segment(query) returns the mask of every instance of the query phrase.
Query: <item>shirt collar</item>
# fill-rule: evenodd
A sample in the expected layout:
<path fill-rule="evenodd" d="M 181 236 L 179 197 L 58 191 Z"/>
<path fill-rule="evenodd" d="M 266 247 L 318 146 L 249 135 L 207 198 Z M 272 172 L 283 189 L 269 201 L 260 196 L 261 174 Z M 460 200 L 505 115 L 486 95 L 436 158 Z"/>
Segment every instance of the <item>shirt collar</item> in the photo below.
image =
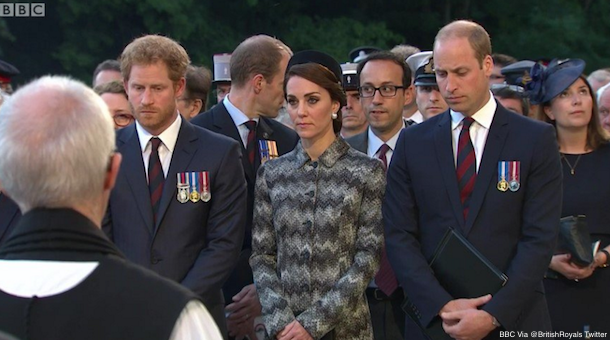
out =
<path fill-rule="evenodd" d="M 368 146 L 367 153 L 371 158 L 377 153 L 380 147 L 384 144 L 386 144 L 393 150 L 395 149 L 400 132 L 406 127 L 404 119 L 400 119 L 402 120 L 402 128 L 386 142 L 383 142 L 378 136 L 374 134 L 370 127 L 368 129 Z"/>
<path fill-rule="evenodd" d="M 227 95 L 223 100 L 223 103 L 236 126 L 240 126 L 246 122 L 250 120 L 255 120 L 258 124 L 258 117 L 256 118 L 251 119 L 246 115 L 239 109 L 234 105 L 231 102 L 229 96 L 231 95 Z"/>
<path fill-rule="evenodd" d="M 142 127 L 136 119 L 136 128 L 141 148 L 142 154 L 146 149 L 148 143 L 152 137 L 158 137 L 168 150 L 172 153 L 175 147 L 181 124 L 182 119 L 180 114 L 178 113 L 176 118 L 174 122 L 165 130 L 160 134 L 158 136 L 154 136 Z"/>
<path fill-rule="evenodd" d="M 350 148 L 349 144 L 346 143 L 343 138 L 337 137 L 333 143 L 319 156 L 318 162 L 329 168 L 333 167 L 336 162 L 344 155 L 347 153 Z M 310 157 L 307 153 L 303 148 L 300 141 L 295 148 L 296 157 L 297 161 L 297 169 L 302 167 L 311 161 Z"/>
<path fill-rule="evenodd" d="M 497 107 L 497 104 L 493 96 L 490 91 L 490 97 L 487 103 L 478 111 L 474 114 L 472 116 L 475 122 L 487 129 L 489 129 L 493 120 L 494 115 Z M 450 113 L 452 122 L 452 130 L 455 130 L 460 124 L 465 117 L 462 113 L 451 110 L 450 109 Z"/>

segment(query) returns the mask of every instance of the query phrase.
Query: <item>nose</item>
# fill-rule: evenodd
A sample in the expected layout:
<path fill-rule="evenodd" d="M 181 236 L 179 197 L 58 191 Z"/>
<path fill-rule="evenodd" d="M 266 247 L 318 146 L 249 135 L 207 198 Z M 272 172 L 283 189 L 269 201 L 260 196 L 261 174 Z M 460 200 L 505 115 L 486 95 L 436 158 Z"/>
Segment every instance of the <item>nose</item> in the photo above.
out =
<path fill-rule="evenodd" d="M 434 103 L 438 102 L 440 98 L 440 94 L 438 90 L 433 89 L 430 91 L 430 95 L 429 98 L 430 102 Z"/>
<path fill-rule="evenodd" d="M 582 103 L 582 101 L 581 94 L 577 93 L 575 94 L 574 94 L 572 98 L 573 100 L 573 105 L 576 105 Z"/>
<path fill-rule="evenodd" d="M 457 88 L 457 83 L 453 75 L 449 74 L 446 77 L 445 82 L 446 82 L 445 86 L 445 90 L 449 93 L 453 93 Z"/>
<path fill-rule="evenodd" d="M 381 95 L 381 91 L 380 89 L 376 89 L 372 98 L 372 103 L 375 104 L 379 104 L 383 102 L 383 96 Z"/>
<path fill-rule="evenodd" d="M 154 102 L 151 89 L 148 89 L 148 88 L 144 90 L 142 94 L 141 104 L 145 106 L 153 104 Z"/>

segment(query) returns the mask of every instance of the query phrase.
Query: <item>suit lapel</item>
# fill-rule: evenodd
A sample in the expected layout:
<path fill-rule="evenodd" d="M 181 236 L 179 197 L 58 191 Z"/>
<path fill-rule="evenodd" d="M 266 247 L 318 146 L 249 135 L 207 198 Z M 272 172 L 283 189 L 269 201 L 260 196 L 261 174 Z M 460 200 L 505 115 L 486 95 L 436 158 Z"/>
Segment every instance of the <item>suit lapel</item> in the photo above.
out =
<path fill-rule="evenodd" d="M 177 181 L 176 174 L 180 172 L 185 172 L 194 155 L 197 150 L 196 143 L 194 143 L 198 138 L 194 130 L 196 128 L 185 120 L 182 120 L 180 129 L 175 147 L 173 152 L 169 170 L 166 177 L 161 198 L 159 209 L 157 222 L 154 231 L 156 233 L 161 222 L 169 206 L 170 202 L 176 200 L 177 190 Z"/>
<path fill-rule="evenodd" d="M 221 103 L 216 105 L 212 111 L 214 125 L 219 133 L 230 137 L 236 140 L 241 147 L 242 156 L 241 158 L 244 171 L 246 176 L 249 180 L 254 181 L 255 177 L 254 171 L 248 161 L 246 150 L 240 135 L 234 122 L 223 103 Z"/>
<path fill-rule="evenodd" d="M 125 176 L 133 194 L 136 203 L 149 232 L 153 231 L 153 216 L 152 207 L 146 175 L 142 158 L 142 152 L 135 126 L 133 123 L 125 132 L 120 139 L 124 144 L 118 148 L 123 155 L 124 162 L 121 171 Z"/>
<path fill-rule="evenodd" d="M 484 149 L 480 167 L 477 176 L 470 203 L 470 207 L 464 230 L 466 236 L 470 230 L 479 212 L 489 187 L 489 183 L 497 172 L 497 166 L 508 132 L 508 121 L 507 112 L 498 105 L 491 124 Z"/>
<path fill-rule="evenodd" d="M 446 111 L 440 120 L 435 132 L 434 138 L 437 158 L 442 175 L 443 180 L 445 184 L 453 212 L 459 224 L 460 229 L 464 230 L 464 222 L 462 209 L 462 205 L 460 199 L 455 167 L 452 143 L 452 137 L 450 113 Z"/>

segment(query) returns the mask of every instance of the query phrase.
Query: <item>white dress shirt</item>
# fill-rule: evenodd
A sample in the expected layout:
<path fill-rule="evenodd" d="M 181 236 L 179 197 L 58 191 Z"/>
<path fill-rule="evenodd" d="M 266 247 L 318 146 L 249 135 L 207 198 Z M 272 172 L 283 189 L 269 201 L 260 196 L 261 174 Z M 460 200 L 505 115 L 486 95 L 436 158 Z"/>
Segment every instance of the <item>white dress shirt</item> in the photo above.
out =
<path fill-rule="evenodd" d="M 419 110 L 417 110 L 414 114 L 409 117 L 404 118 L 408 121 L 408 120 L 412 120 L 416 123 L 419 124 L 423 122 L 424 121 L 424 117 L 423 116 Z"/>
<path fill-rule="evenodd" d="M 388 166 L 389 166 L 393 154 L 393 150 L 395 149 L 400 132 L 406 127 L 403 119 L 402 121 L 402 128 L 393 136 L 386 142 L 383 142 L 381 139 L 374 134 L 370 127 L 368 129 L 368 138 L 367 155 L 370 157 L 374 157 L 378 158 L 379 157 L 378 153 L 379 149 L 384 143 L 388 145 L 391 148 L 386 152 L 386 157 Z"/>
<path fill-rule="evenodd" d="M 158 137 L 161 141 L 158 151 L 160 160 L 165 177 L 167 177 L 173 153 L 177 140 L 180 129 L 182 119 L 180 114 L 178 114 L 175 121 L 164 131 L 159 136 L 154 136 L 142 127 L 136 119 L 136 129 L 140 143 L 145 172 L 148 182 L 148 164 L 152 148 L 152 144 L 150 142 L 151 138 Z"/>
<path fill-rule="evenodd" d="M 251 119 L 247 116 L 230 102 L 230 94 L 223 99 L 223 103 L 225 106 L 234 123 L 237 128 L 241 138 L 244 148 L 247 148 L 247 138 L 250 130 L 243 124 L 251 120 L 256 121 L 258 126 L 258 117 Z"/>
<path fill-rule="evenodd" d="M 35 296 L 42 298 L 60 294 L 72 289 L 84 281 L 98 266 L 99 262 L 72 262 L 50 261 L 18 260 L 0 260 L 0 290 L 8 294 L 23 298 L 31 298 Z M 201 302 L 195 300 L 188 303 L 182 311 L 174 326 L 170 340 L 192 339 L 197 340 L 220 340 L 222 337 L 219 330 L 210 314 Z"/>
<path fill-rule="evenodd" d="M 477 174 L 479 169 L 486 141 L 492 121 L 494 117 L 497 106 L 497 104 L 493 96 L 490 91 L 490 97 L 487 103 L 478 111 L 472 115 L 474 122 L 470 128 L 470 136 L 474 148 L 476 160 L 476 168 Z M 454 159 L 454 163 L 457 168 L 457 149 L 459 137 L 462 126 L 462 121 L 465 117 L 462 113 L 451 110 L 450 112 L 452 123 L 452 142 Z"/>

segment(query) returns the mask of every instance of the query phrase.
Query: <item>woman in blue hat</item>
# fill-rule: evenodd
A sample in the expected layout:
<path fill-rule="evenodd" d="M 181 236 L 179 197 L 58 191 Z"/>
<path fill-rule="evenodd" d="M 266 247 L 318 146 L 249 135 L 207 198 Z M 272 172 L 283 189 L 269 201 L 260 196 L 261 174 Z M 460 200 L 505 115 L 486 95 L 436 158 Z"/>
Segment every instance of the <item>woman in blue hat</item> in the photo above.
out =
<path fill-rule="evenodd" d="M 600 246 L 591 265 L 582 267 L 574 263 L 569 254 L 557 254 L 553 256 L 549 266 L 550 272 L 544 282 L 554 331 L 581 332 L 586 337 L 584 331 L 597 332 L 610 332 L 610 313 L 608 309 L 610 305 L 610 268 L 606 268 L 610 262 L 610 208 L 610 147 L 607 136 L 600 124 L 595 97 L 590 86 L 582 74 L 586 63 L 578 58 L 565 60 L 554 60 L 545 68 L 538 64 L 534 65 L 531 72 L 532 80 L 527 86 L 534 104 L 540 104 L 539 118 L 555 125 L 563 169 L 563 199 L 562 216 L 585 215 L 592 241 L 600 240 Z"/>
<path fill-rule="evenodd" d="M 341 84 L 342 74 L 340 66 L 332 57 L 317 51 L 304 51 L 294 55 L 289 62 L 285 80 L 287 109 L 301 140 L 292 152 L 266 163 L 259 169 L 256 186 L 253 231 L 253 253 L 250 260 L 268 334 L 272 339 L 374 339 L 365 290 L 378 268 L 383 241 L 381 207 L 385 186 L 385 175 L 382 163 L 352 149 L 338 134 L 341 129 L 341 107 L 347 102 Z"/>

